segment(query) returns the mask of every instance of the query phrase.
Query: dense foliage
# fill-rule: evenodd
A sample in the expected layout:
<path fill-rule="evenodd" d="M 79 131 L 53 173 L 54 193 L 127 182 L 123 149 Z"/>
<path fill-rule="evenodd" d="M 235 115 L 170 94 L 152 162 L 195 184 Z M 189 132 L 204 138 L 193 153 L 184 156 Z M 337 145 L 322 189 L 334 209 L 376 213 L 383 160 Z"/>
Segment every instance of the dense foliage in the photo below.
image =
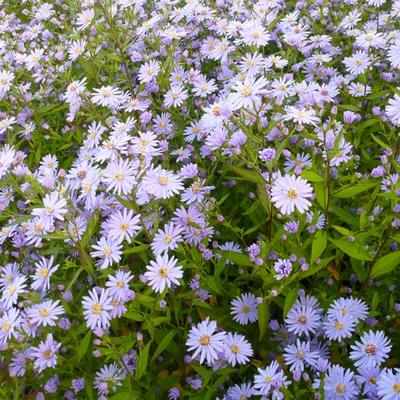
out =
<path fill-rule="evenodd" d="M 399 270 L 400 256 L 400 87 L 400 1 L 378 0 L 287 1 L 281 0 L 51 0 L 1 0 L 0 9 L 0 399 L 211 399 L 230 400 L 261 399 L 400 400 Z"/>

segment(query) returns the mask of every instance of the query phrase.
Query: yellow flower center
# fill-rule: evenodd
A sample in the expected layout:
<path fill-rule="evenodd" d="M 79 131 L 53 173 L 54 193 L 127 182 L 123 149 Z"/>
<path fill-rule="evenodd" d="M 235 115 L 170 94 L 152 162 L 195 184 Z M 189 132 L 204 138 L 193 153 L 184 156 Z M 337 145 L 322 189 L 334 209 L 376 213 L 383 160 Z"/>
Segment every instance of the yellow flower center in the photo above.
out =
<path fill-rule="evenodd" d="M 299 197 L 297 191 L 294 189 L 289 189 L 287 193 L 287 197 L 291 200 L 295 200 Z"/>
<path fill-rule="evenodd" d="M 345 391 L 346 388 L 344 384 L 340 384 L 336 386 L 336 391 L 338 394 L 342 394 L 346 392 Z"/>
<path fill-rule="evenodd" d="M 164 186 L 168 184 L 169 182 L 169 180 L 167 176 L 160 176 L 158 179 L 159 184 Z"/>
<path fill-rule="evenodd" d="M 204 335 L 202 336 L 201 336 L 199 341 L 200 345 L 205 346 L 209 345 L 210 343 L 210 337 L 208 335 Z"/>
<path fill-rule="evenodd" d="M 92 314 L 97 315 L 101 314 L 102 310 L 102 306 L 98 303 L 97 303 L 92 306 Z"/>
<path fill-rule="evenodd" d="M 237 345 L 232 345 L 231 347 L 231 351 L 235 354 L 239 352 L 240 349 L 239 348 Z"/>

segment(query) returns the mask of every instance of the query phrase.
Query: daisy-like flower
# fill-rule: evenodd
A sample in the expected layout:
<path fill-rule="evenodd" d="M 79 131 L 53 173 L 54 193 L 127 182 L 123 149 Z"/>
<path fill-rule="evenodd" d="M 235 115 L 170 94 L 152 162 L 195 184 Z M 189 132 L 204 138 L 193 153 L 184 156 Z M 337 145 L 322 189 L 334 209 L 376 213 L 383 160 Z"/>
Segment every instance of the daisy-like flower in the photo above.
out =
<path fill-rule="evenodd" d="M 55 301 L 49 300 L 42 303 L 36 305 L 28 309 L 27 314 L 30 322 L 39 326 L 43 325 L 44 326 L 55 326 L 57 320 L 59 316 L 65 313 L 64 307 L 58 304 L 61 302 L 58 300 Z"/>
<path fill-rule="evenodd" d="M 54 260 L 54 256 L 52 256 L 48 259 L 44 258 L 46 257 L 41 257 L 40 261 L 35 263 L 35 267 L 36 267 L 34 275 L 32 275 L 33 281 L 31 285 L 32 289 L 39 290 L 45 292 L 50 288 L 50 278 L 53 274 L 58 269 L 59 265 L 53 265 Z"/>
<path fill-rule="evenodd" d="M 278 177 L 274 182 L 271 189 L 271 200 L 282 213 L 288 215 L 293 213 L 296 208 L 301 213 L 306 212 L 311 204 L 307 199 L 313 196 L 312 186 L 305 180 L 299 176 L 294 176 L 286 174 L 286 175 Z"/>
<path fill-rule="evenodd" d="M 293 267 L 291 261 L 288 259 L 279 259 L 275 262 L 274 267 L 273 267 L 276 273 L 274 277 L 278 280 L 280 280 L 287 277 L 291 274 Z"/>
<path fill-rule="evenodd" d="M 395 94 L 394 97 L 389 100 L 388 104 L 385 109 L 386 114 L 389 119 L 394 125 L 399 126 L 400 124 L 400 96 L 397 94 Z"/>
<path fill-rule="evenodd" d="M 330 318 L 340 317 L 344 316 L 349 315 L 357 322 L 360 320 L 364 320 L 367 316 L 368 312 L 368 307 L 364 301 L 357 299 L 351 298 L 353 297 L 347 298 L 341 297 L 341 298 L 334 300 L 330 306 L 327 312 L 327 316 Z"/>
<path fill-rule="evenodd" d="M 72 41 L 69 46 L 68 50 L 69 56 L 69 60 L 71 61 L 75 61 L 80 55 L 84 53 L 87 43 L 83 38 L 82 40 Z"/>
<path fill-rule="evenodd" d="M 148 281 L 148 283 L 155 292 L 162 293 L 166 287 L 171 288 L 172 283 L 179 286 L 180 284 L 178 279 L 182 278 L 183 274 L 182 266 L 176 266 L 177 260 L 173 257 L 169 258 L 167 253 L 163 255 L 159 255 L 156 257 L 156 261 L 150 261 L 150 265 L 146 266 L 147 272 L 144 274 Z"/>
<path fill-rule="evenodd" d="M 152 80 L 156 78 L 160 70 L 160 66 L 159 62 L 152 60 L 148 62 L 147 62 L 143 65 L 140 68 L 138 72 L 138 78 L 141 83 L 148 83 L 152 81 Z"/>
<path fill-rule="evenodd" d="M 382 331 L 373 332 L 371 329 L 361 337 L 361 341 L 357 341 L 354 345 L 351 346 L 350 359 L 354 360 L 355 367 L 365 366 L 370 367 L 379 366 L 387 359 L 392 347 L 389 340 Z"/>
<path fill-rule="evenodd" d="M 264 369 L 258 368 L 258 374 L 254 378 L 254 389 L 256 390 L 256 394 L 263 396 L 267 396 L 272 395 L 272 399 L 283 399 L 283 395 L 281 394 L 279 389 L 282 387 L 286 387 L 290 383 L 287 379 L 277 361 L 273 361 L 271 364 Z"/>
<path fill-rule="evenodd" d="M 120 90 L 111 86 L 104 86 L 97 89 L 94 89 L 94 93 L 92 95 L 92 100 L 91 98 L 92 103 L 107 107 L 111 109 L 115 108 L 119 103 L 119 97 L 123 94 Z"/>
<path fill-rule="evenodd" d="M 222 353 L 224 349 L 224 341 L 226 334 L 225 332 L 215 332 L 217 328 L 217 323 L 207 317 L 207 318 L 195 326 L 192 327 L 189 333 L 189 336 L 186 342 L 186 346 L 188 347 L 188 351 L 193 351 L 192 358 L 200 357 L 199 361 L 201 365 L 205 361 L 209 364 L 213 364 L 218 358 L 218 353 Z"/>
<path fill-rule="evenodd" d="M 166 199 L 172 196 L 177 193 L 183 189 L 183 185 L 181 180 L 179 176 L 175 174 L 171 171 L 163 169 L 159 166 L 158 167 L 150 169 L 142 180 L 141 185 L 148 194 L 153 195 L 157 199 Z"/>
<path fill-rule="evenodd" d="M 0 98 L 4 97 L 4 96 L 9 90 L 11 86 L 11 84 L 15 77 L 14 73 L 10 72 L 6 70 L 2 70 L 1 72 L 0 70 Z"/>
<path fill-rule="evenodd" d="M 94 10 L 90 8 L 84 10 L 79 14 L 77 16 L 76 25 L 78 26 L 78 30 L 81 31 L 85 30 L 88 26 L 89 27 L 94 17 Z"/>
<path fill-rule="evenodd" d="M 17 303 L 19 294 L 26 292 L 26 277 L 21 275 L 17 275 L 10 284 L 4 287 L 0 301 L 3 302 L 4 306 L 8 309 L 13 305 Z"/>
<path fill-rule="evenodd" d="M 355 377 L 353 372 L 338 365 L 333 365 L 329 367 L 326 373 L 324 384 L 325 395 L 326 399 L 335 400 L 355 400 L 359 394 L 359 390 L 357 386 L 355 381 Z M 320 383 L 317 379 L 314 386 L 318 388 Z"/>
<path fill-rule="evenodd" d="M 62 345 L 54 340 L 52 334 L 48 334 L 45 342 L 41 342 L 38 347 L 33 347 L 32 349 L 31 356 L 34 360 L 34 367 L 40 372 L 47 368 L 54 368 L 57 363 L 57 357 L 56 353 Z"/>
<path fill-rule="evenodd" d="M 109 275 L 107 280 L 106 285 L 113 299 L 122 300 L 134 297 L 134 293 L 129 287 L 129 282 L 133 279 L 133 275 L 129 274 L 131 273 L 118 270 L 115 275 Z"/>
<path fill-rule="evenodd" d="M 323 323 L 323 327 L 325 331 L 325 336 L 330 340 L 336 340 L 341 341 L 345 338 L 350 338 L 355 330 L 356 321 L 354 317 L 349 314 L 344 314 L 346 315 L 342 315 L 328 316 L 327 318 Z"/>
<path fill-rule="evenodd" d="M 131 192 L 133 188 L 136 183 L 136 177 L 138 168 L 137 163 L 132 161 L 119 159 L 110 163 L 105 170 L 103 174 L 102 179 L 108 186 L 108 190 L 110 190 L 114 193 L 120 194 L 127 195 Z"/>
<path fill-rule="evenodd" d="M 287 327 L 288 331 L 293 333 L 299 336 L 304 334 L 308 337 L 310 333 L 315 333 L 320 326 L 321 320 L 321 310 L 318 305 L 318 301 L 314 297 L 306 296 L 306 297 L 298 299 L 289 312 L 285 320 Z"/>
<path fill-rule="evenodd" d="M 248 108 L 259 108 L 261 104 L 261 95 L 266 92 L 265 88 L 267 85 L 266 79 L 262 77 L 257 79 L 253 77 L 247 77 L 243 82 L 239 81 L 232 88 L 233 92 L 229 98 L 234 108 L 239 108 L 243 107 Z"/>
<path fill-rule="evenodd" d="M 224 353 L 227 360 L 234 368 L 238 364 L 245 364 L 249 361 L 249 357 L 253 356 L 253 350 L 251 345 L 244 336 L 236 333 L 227 333 L 224 339 L 225 347 Z"/>
<path fill-rule="evenodd" d="M 348 57 L 344 58 L 343 62 L 345 65 L 348 72 L 352 75 L 356 76 L 363 73 L 370 66 L 371 62 L 370 58 L 366 52 L 362 51 L 356 51 L 355 54 L 350 57 Z"/>
<path fill-rule="evenodd" d="M 400 68 L 400 39 L 397 39 L 389 48 L 387 55 L 389 60 L 393 67 L 398 68 L 396 69 Z"/>
<path fill-rule="evenodd" d="M 6 343 L 11 336 L 16 337 L 17 335 L 17 329 L 20 327 L 21 321 L 20 313 L 18 309 L 12 307 L 1 316 L 0 321 L 0 343 Z"/>
<path fill-rule="evenodd" d="M 319 353 L 316 351 L 310 351 L 310 342 L 303 342 L 297 339 L 296 344 L 291 344 L 285 347 L 285 352 L 283 355 L 286 365 L 288 365 L 291 372 L 295 371 L 300 372 L 304 371 L 305 366 L 316 367 L 319 356 Z"/>
<path fill-rule="evenodd" d="M 233 319 L 237 322 L 242 325 L 246 325 L 249 323 L 256 322 L 258 319 L 258 305 L 256 297 L 253 294 L 247 293 L 243 294 L 231 301 L 231 314 L 233 315 Z"/>
<path fill-rule="evenodd" d="M 95 251 L 90 253 L 91 256 L 99 259 L 96 264 L 101 269 L 105 269 L 112 265 L 113 262 L 119 262 L 121 258 L 122 252 L 122 248 L 121 244 L 108 237 L 101 237 L 97 244 L 92 246 Z"/>
<path fill-rule="evenodd" d="M 166 108 L 175 107 L 180 107 L 187 98 L 188 94 L 187 90 L 182 87 L 184 86 L 178 85 L 174 85 L 167 92 L 165 95 L 164 101 L 164 105 Z"/>
<path fill-rule="evenodd" d="M 251 20 L 253 21 L 248 21 L 244 24 L 240 33 L 241 33 L 243 43 L 250 45 L 263 46 L 267 44 L 271 37 L 265 30 L 263 26 L 256 20 Z"/>
<path fill-rule="evenodd" d="M 378 378 L 377 383 L 377 392 L 379 399 L 384 400 L 400 400 L 400 369 L 397 368 L 393 370 L 391 369 L 386 369 L 382 371 Z"/>
<path fill-rule="evenodd" d="M 109 326 L 111 317 L 110 313 L 113 309 L 112 301 L 112 297 L 108 289 L 102 288 L 99 296 L 97 289 L 93 289 L 89 292 L 89 296 L 83 296 L 82 304 L 84 311 L 83 313 L 86 321 L 87 326 L 93 330 L 97 327 L 99 327 L 106 330 Z"/>
<path fill-rule="evenodd" d="M 239 386 L 240 385 L 233 385 L 235 386 L 229 388 L 227 392 L 228 399 L 231 400 L 246 400 L 251 398 L 255 392 L 253 386 L 249 381 L 248 383 L 244 383 Z"/>
<path fill-rule="evenodd" d="M 283 118 L 284 121 L 293 121 L 301 125 L 310 125 L 317 126 L 320 121 L 319 117 L 317 117 L 314 109 L 310 108 L 302 108 L 300 109 L 294 106 L 288 106 L 286 109 L 286 113 Z"/>
<path fill-rule="evenodd" d="M 102 367 L 100 371 L 96 373 L 96 376 L 94 380 L 94 386 L 97 390 L 100 395 L 106 395 L 113 391 L 117 390 L 117 387 L 122 385 L 122 382 L 125 377 L 125 375 L 122 370 L 118 367 L 117 363 L 113 363 Z"/>
<path fill-rule="evenodd" d="M 34 208 L 32 211 L 32 215 L 41 216 L 47 219 L 51 219 L 54 218 L 63 221 L 64 219 L 64 215 L 69 211 L 65 207 L 67 203 L 66 199 L 60 197 L 59 192 L 53 192 L 46 195 L 43 200 L 43 208 Z"/>
<path fill-rule="evenodd" d="M 181 234 L 183 230 L 182 228 L 177 226 L 174 223 L 170 222 L 164 226 L 164 229 L 159 229 L 155 235 L 152 243 L 151 248 L 155 255 L 159 255 L 170 250 L 173 250 L 177 248 L 179 243 L 183 240 Z"/>
<path fill-rule="evenodd" d="M 124 208 L 122 212 L 118 210 L 110 216 L 106 223 L 107 233 L 109 237 L 119 243 L 126 239 L 128 243 L 131 243 L 131 239 L 135 237 L 141 228 L 140 215 L 134 215 L 133 211 L 126 208 Z"/>

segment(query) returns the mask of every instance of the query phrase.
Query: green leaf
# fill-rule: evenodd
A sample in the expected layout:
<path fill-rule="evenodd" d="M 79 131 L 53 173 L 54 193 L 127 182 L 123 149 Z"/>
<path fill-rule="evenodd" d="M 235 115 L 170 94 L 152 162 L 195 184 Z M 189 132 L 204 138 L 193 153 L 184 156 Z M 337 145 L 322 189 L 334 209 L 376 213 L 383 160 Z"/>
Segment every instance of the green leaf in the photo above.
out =
<path fill-rule="evenodd" d="M 308 181 L 313 182 L 323 182 L 326 180 L 318 174 L 313 171 L 309 170 L 304 170 L 301 175 L 302 177 Z"/>
<path fill-rule="evenodd" d="M 327 245 L 327 236 L 326 232 L 319 231 L 315 236 L 312 246 L 311 258 L 310 263 L 313 264 L 316 259 L 321 256 Z"/>
<path fill-rule="evenodd" d="M 342 239 L 329 239 L 336 247 L 349 256 L 359 260 L 368 261 L 372 260 L 372 259 L 365 250 L 359 247 L 356 242 L 351 242 L 346 238 Z"/>
<path fill-rule="evenodd" d="M 286 296 L 284 306 L 283 312 L 284 314 L 284 318 L 285 318 L 295 302 L 298 296 L 298 288 L 297 286 L 292 289 L 289 292 Z"/>
<path fill-rule="evenodd" d="M 378 260 L 376 261 L 371 270 L 370 278 L 374 279 L 384 274 L 392 272 L 400 263 L 400 251 L 396 251 L 396 252 L 389 254 L 386 255 L 382 257 Z"/>
<path fill-rule="evenodd" d="M 322 183 L 318 182 L 313 184 L 316 197 L 316 198 L 319 204 L 322 208 L 325 208 L 326 204 L 326 194 L 325 185 Z"/>
<path fill-rule="evenodd" d="M 349 236 L 351 235 L 351 231 L 346 228 L 340 226 L 332 225 L 333 228 L 340 233 L 345 236 Z"/>
<path fill-rule="evenodd" d="M 148 362 L 148 359 L 150 347 L 152 342 L 148 342 L 146 346 L 140 350 L 138 357 L 137 366 L 136 364 L 135 374 L 136 380 L 138 380 L 142 377 L 146 370 Z"/>
<path fill-rule="evenodd" d="M 240 176 L 244 178 L 248 181 L 261 184 L 264 185 L 267 183 L 261 174 L 253 170 L 247 170 L 247 169 L 235 166 L 230 166 L 229 168 L 235 172 Z"/>
<path fill-rule="evenodd" d="M 99 216 L 97 212 L 95 212 L 91 216 L 87 227 L 82 237 L 81 242 L 81 247 L 86 248 L 89 242 L 89 241 L 92 237 L 98 222 L 98 218 Z"/>
<path fill-rule="evenodd" d="M 88 349 L 90 343 L 91 337 L 91 331 L 89 330 L 86 334 L 83 339 L 79 344 L 76 352 L 76 356 L 78 363 L 86 353 Z"/>
<path fill-rule="evenodd" d="M 244 266 L 253 266 L 253 264 L 249 259 L 247 255 L 240 253 L 232 251 L 224 251 L 222 250 L 218 252 L 226 259 L 227 259 L 231 260 L 234 264 Z"/>
<path fill-rule="evenodd" d="M 355 185 L 350 185 L 341 189 L 340 189 L 332 194 L 335 197 L 342 198 L 344 199 L 353 197 L 374 187 L 377 185 L 377 182 L 362 182 L 362 183 Z"/>
<path fill-rule="evenodd" d="M 265 300 L 260 304 L 258 306 L 258 317 L 259 335 L 260 341 L 266 332 L 269 318 L 269 302 Z"/>
<path fill-rule="evenodd" d="M 177 330 L 175 329 L 171 331 L 170 331 L 161 341 L 158 346 L 151 359 L 151 363 L 152 362 L 166 349 L 167 349 L 177 332 Z"/>

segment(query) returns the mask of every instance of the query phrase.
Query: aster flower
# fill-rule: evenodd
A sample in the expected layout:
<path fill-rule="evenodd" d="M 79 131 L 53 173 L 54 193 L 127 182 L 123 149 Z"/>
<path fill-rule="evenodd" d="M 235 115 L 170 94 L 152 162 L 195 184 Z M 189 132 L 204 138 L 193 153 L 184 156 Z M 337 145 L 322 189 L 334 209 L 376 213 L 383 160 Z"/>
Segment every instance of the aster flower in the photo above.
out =
<path fill-rule="evenodd" d="M 275 279 L 280 280 L 289 276 L 290 276 L 293 267 L 291 261 L 288 259 L 278 259 L 275 263 L 273 267 L 276 273 L 275 278 Z"/>
<path fill-rule="evenodd" d="M 283 356 L 286 364 L 290 367 L 290 371 L 304 372 L 305 366 L 314 367 L 316 366 L 319 356 L 318 352 L 310 350 L 310 342 L 304 342 L 297 340 L 295 344 L 290 344 L 285 347 Z"/>
<path fill-rule="evenodd" d="M 399 126 L 400 124 L 400 96 L 397 94 L 395 94 L 394 97 L 389 100 L 388 104 L 385 109 L 386 114 L 387 116 L 394 125 Z"/>
<path fill-rule="evenodd" d="M 157 61 L 151 60 L 140 67 L 138 74 L 138 78 L 141 83 L 148 83 L 152 81 L 152 80 L 156 78 L 160 70 L 160 65 Z"/>
<path fill-rule="evenodd" d="M 18 333 L 17 333 L 21 323 L 22 319 L 19 310 L 15 308 L 11 308 L 5 312 L 0 318 L 0 343 L 7 343 L 11 336 L 16 337 Z"/>
<path fill-rule="evenodd" d="M 122 247 L 119 243 L 108 237 L 101 237 L 97 243 L 97 244 L 92 246 L 95 251 L 90 253 L 91 256 L 99 259 L 96 264 L 101 269 L 105 269 L 112 265 L 113 262 L 119 262 L 121 258 L 122 251 Z"/>
<path fill-rule="evenodd" d="M 247 293 L 239 296 L 231 301 L 231 315 L 233 315 L 233 319 L 237 322 L 242 325 L 247 325 L 250 321 L 250 323 L 254 322 L 258 320 L 258 305 L 256 297 L 253 294 Z"/>
<path fill-rule="evenodd" d="M 253 386 L 249 381 L 248 383 L 244 383 L 240 385 L 235 385 L 229 388 L 227 392 L 227 394 L 228 400 L 246 400 L 251 398 L 255 392 Z"/>
<path fill-rule="evenodd" d="M 164 255 L 157 255 L 156 261 L 150 261 L 150 265 L 146 267 L 147 271 L 144 275 L 148 280 L 149 284 L 155 292 L 162 293 L 166 287 L 171 288 L 172 283 L 178 286 L 180 285 L 179 280 L 183 275 L 182 266 L 176 266 L 177 260 L 173 257 L 169 258 L 168 254 L 164 253 Z"/>
<path fill-rule="evenodd" d="M 104 86 L 94 90 L 91 101 L 95 104 L 108 107 L 112 109 L 118 105 L 119 101 L 119 96 L 121 95 L 121 91 L 111 86 Z"/>
<path fill-rule="evenodd" d="M 57 363 L 57 357 L 56 353 L 62 345 L 54 340 L 52 334 L 48 334 L 45 342 L 41 342 L 38 347 L 33 347 L 32 349 L 31 356 L 34 360 L 34 367 L 40 372 L 47 368 L 54 368 Z"/>
<path fill-rule="evenodd" d="M 289 332 L 292 332 L 299 336 L 304 334 L 304 335 L 308 336 L 312 333 L 315 333 L 320 326 L 321 322 L 321 310 L 318 306 L 317 300 L 313 297 L 307 297 L 298 299 L 289 312 L 285 320 L 287 327 Z"/>
<path fill-rule="evenodd" d="M 271 37 L 265 30 L 263 26 L 256 20 L 248 20 L 243 26 L 241 32 L 242 39 L 243 43 L 249 45 L 262 46 L 266 45 L 269 41 Z"/>
<path fill-rule="evenodd" d="M 216 322 L 211 320 L 211 322 L 208 317 L 206 319 L 195 326 L 192 327 L 189 333 L 189 336 L 186 342 L 189 351 L 193 351 L 192 357 L 193 359 L 200 355 L 200 365 L 205 361 L 210 364 L 213 364 L 218 358 L 218 354 L 224 351 L 224 341 L 226 333 L 222 332 L 215 333 L 217 326 Z"/>
<path fill-rule="evenodd" d="M 0 301 L 3 302 L 4 306 L 8 309 L 18 302 L 18 296 L 26 291 L 26 283 L 27 278 L 21 275 L 17 275 L 12 282 L 3 288 L 2 295 Z"/>
<path fill-rule="evenodd" d="M 181 234 L 183 229 L 181 227 L 175 226 L 173 222 L 169 222 L 169 223 L 165 225 L 163 229 L 159 229 L 155 235 L 152 243 L 151 248 L 153 252 L 156 256 L 169 251 L 169 250 L 173 250 L 177 248 L 179 243 L 182 239 Z"/>
<path fill-rule="evenodd" d="M 101 289 L 100 295 L 96 289 L 92 289 L 89 293 L 89 296 L 84 296 L 83 298 L 82 305 L 84 309 L 83 313 L 86 321 L 87 326 L 93 330 L 97 327 L 99 327 L 103 329 L 107 329 L 109 325 L 111 317 L 110 312 L 113 309 L 112 300 L 109 290 L 105 289 Z"/>
<path fill-rule="evenodd" d="M 130 244 L 133 237 L 134 238 L 141 229 L 140 215 L 134 215 L 132 210 L 128 210 L 127 208 L 123 208 L 122 212 L 118 210 L 110 216 L 106 224 L 107 233 L 109 237 L 117 242 L 121 242 L 125 239 Z"/>
<path fill-rule="evenodd" d="M 36 305 L 35 305 L 27 310 L 27 314 L 30 322 L 39 326 L 43 325 L 44 326 L 55 326 L 55 323 L 59 316 L 65 313 L 64 307 L 58 304 L 61 302 L 58 300 L 54 301 L 48 300 Z"/>
<path fill-rule="evenodd" d="M 345 338 L 350 338 L 355 331 L 356 319 L 351 315 L 348 314 L 344 315 L 338 315 L 330 316 L 328 315 L 327 319 L 323 323 L 323 327 L 325 331 L 325 335 L 328 339 L 341 341 Z"/>
<path fill-rule="evenodd" d="M 122 381 L 124 380 L 125 376 L 123 372 L 116 363 L 112 363 L 101 368 L 96 374 L 94 381 L 94 386 L 97 390 L 100 395 L 106 395 L 116 390 L 120 386 L 122 385 Z"/>
<path fill-rule="evenodd" d="M 159 166 L 155 168 L 152 168 L 148 171 L 143 179 L 141 184 L 143 189 L 148 193 L 152 195 L 157 199 L 166 199 L 172 196 L 182 190 L 183 186 L 181 180 L 177 175 L 170 171 L 163 169 Z"/>
<path fill-rule="evenodd" d="M 126 272 L 119 270 L 113 275 L 109 275 L 106 284 L 111 296 L 115 299 L 120 300 L 131 298 L 134 296 L 134 292 L 129 288 L 129 282 L 133 279 L 133 275 L 130 274 L 130 272 Z"/>
<path fill-rule="evenodd" d="M 333 365 L 328 368 L 326 374 L 324 384 L 325 397 L 334 400 L 352 400 L 356 399 L 359 392 L 358 388 L 355 381 L 355 377 L 353 372 L 338 365 Z M 319 380 L 317 380 L 315 386 L 317 389 L 319 386 Z"/>
<path fill-rule="evenodd" d="M 266 92 L 265 88 L 267 85 L 267 81 L 263 77 L 256 79 L 253 77 L 247 77 L 243 82 L 239 81 L 232 88 L 233 92 L 229 98 L 234 108 L 239 108 L 243 107 L 248 108 L 259 108 L 261 104 L 261 99 L 260 95 L 264 94 Z"/>
<path fill-rule="evenodd" d="M 286 388 L 291 381 L 288 381 L 281 368 L 277 361 L 273 361 L 271 364 L 264 369 L 258 368 L 258 374 L 254 378 L 254 389 L 258 395 L 264 396 L 268 396 L 272 395 L 272 398 L 280 399 L 284 398 L 280 391 L 281 388 Z"/>
<path fill-rule="evenodd" d="M 32 215 L 40 216 L 44 218 L 50 218 L 50 219 L 54 218 L 63 221 L 64 219 L 64 214 L 68 211 L 65 207 L 67 203 L 66 199 L 61 197 L 58 192 L 53 192 L 46 195 L 43 199 L 43 208 L 34 208 L 32 211 Z"/>
<path fill-rule="evenodd" d="M 286 113 L 283 118 L 283 120 L 288 121 L 293 121 L 301 125 L 312 125 L 317 126 L 321 120 L 316 116 L 315 110 L 310 108 L 302 108 L 300 109 L 293 106 L 288 106 L 286 109 Z"/>
<path fill-rule="evenodd" d="M 353 55 L 349 57 L 345 57 L 343 61 L 346 67 L 347 71 L 351 74 L 356 76 L 363 73 L 370 65 L 371 61 L 367 53 L 363 51 L 357 51 Z"/>
<path fill-rule="evenodd" d="M 225 347 L 225 356 L 228 362 L 234 367 L 238 364 L 245 364 L 249 361 L 249 357 L 253 356 L 253 351 L 251 345 L 244 336 L 236 333 L 232 333 L 228 332 L 224 339 Z"/>
<path fill-rule="evenodd" d="M 51 256 L 49 260 L 44 257 L 41 257 L 40 261 L 36 262 L 35 265 L 36 269 L 34 275 L 32 276 L 33 280 L 31 287 L 36 290 L 39 290 L 45 292 L 50 288 L 50 278 L 54 272 L 58 270 L 59 265 L 53 265 L 54 260 L 54 256 Z"/>
<path fill-rule="evenodd" d="M 383 370 L 378 378 L 377 383 L 377 394 L 381 400 L 400 400 L 400 369 L 396 368 L 397 369 L 387 369 Z"/>
<path fill-rule="evenodd" d="M 373 332 L 372 329 L 361 337 L 361 341 L 357 341 L 356 344 L 351 346 L 350 359 L 354 360 L 355 367 L 363 366 L 372 367 L 381 365 L 388 357 L 391 347 L 390 340 L 386 337 L 382 331 Z"/>
<path fill-rule="evenodd" d="M 313 194 L 311 185 L 305 180 L 298 176 L 285 175 L 277 178 L 273 183 L 271 190 L 271 200 L 280 211 L 284 214 L 292 214 L 296 208 L 301 213 L 305 213 L 311 204 L 308 198 L 312 197 Z"/>
<path fill-rule="evenodd" d="M 108 190 L 110 190 L 114 193 L 126 195 L 130 193 L 136 183 L 136 178 L 138 167 L 137 163 L 127 160 L 117 160 L 110 163 L 104 171 L 102 179 L 104 183 L 108 184 Z"/>

